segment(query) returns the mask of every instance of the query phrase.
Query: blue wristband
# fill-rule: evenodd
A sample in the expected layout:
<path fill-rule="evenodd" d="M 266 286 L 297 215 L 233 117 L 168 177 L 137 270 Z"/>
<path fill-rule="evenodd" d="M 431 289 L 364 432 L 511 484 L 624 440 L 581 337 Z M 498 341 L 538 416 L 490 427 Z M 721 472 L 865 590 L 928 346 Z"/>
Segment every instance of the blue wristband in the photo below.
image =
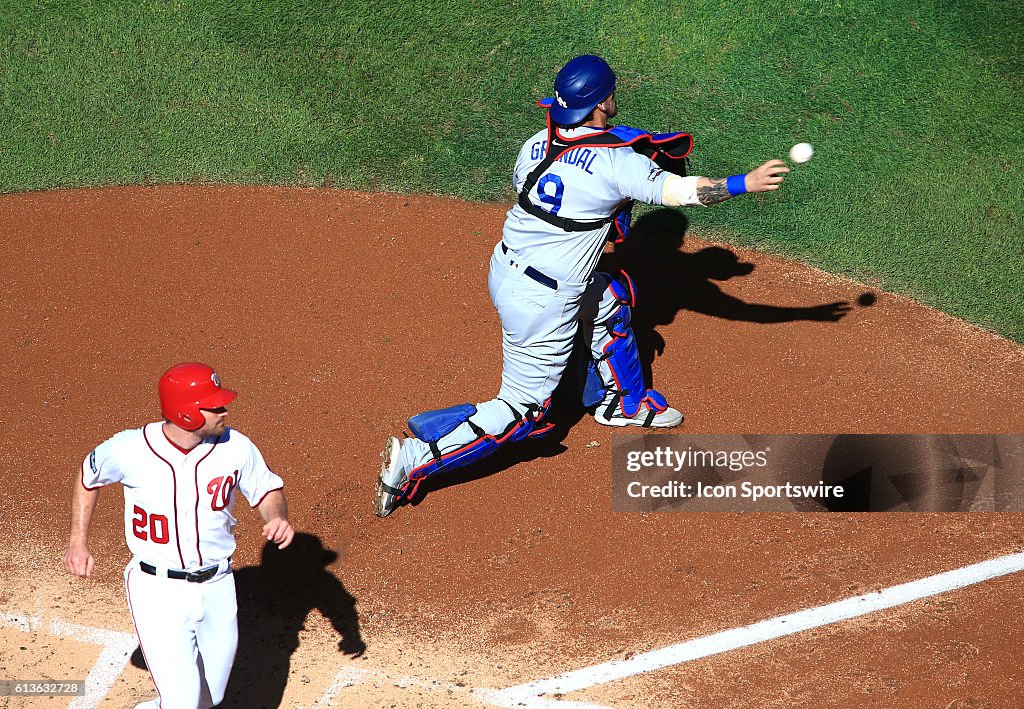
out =
<path fill-rule="evenodd" d="M 743 194 L 747 192 L 745 184 L 745 174 L 734 175 L 727 178 L 727 189 L 731 197 Z"/>

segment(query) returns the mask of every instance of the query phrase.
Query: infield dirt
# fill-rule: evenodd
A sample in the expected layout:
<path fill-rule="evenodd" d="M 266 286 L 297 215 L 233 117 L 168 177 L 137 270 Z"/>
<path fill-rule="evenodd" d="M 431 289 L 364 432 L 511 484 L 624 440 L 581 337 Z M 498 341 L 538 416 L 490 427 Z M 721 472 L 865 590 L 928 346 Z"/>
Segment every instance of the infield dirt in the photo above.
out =
<path fill-rule="evenodd" d="M 237 570 L 242 642 L 227 706 L 312 706 L 328 692 L 339 670 L 353 675 L 333 689 L 333 706 L 475 707 L 471 688 L 501 688 L 891 585 L 1024 548 L 1020 514 L 612 514 L 610 497 L 611 434 L 563 396 L 552 438 L 520 445 L 442 481 L 386 521 L 372 516 L 371 494 L 385 435 L 400 433 L 408 417 L 423 410 L 490 399 L 498 387 L 501 362 L 499 324 L 486 290 L 486 268 L 508 206 L 331 190 L 166 186 L 5 195 L 0 199 L 5 297 L 0 345 L 4 392 L 0 414 L 0 464 L 4 469 L 0 610 L 132 633 L 119 578 L 126 561 L 119 490 L 105 490 L 92 530 L 95 579 L 73 580 L 61 568 L 74 474 L 92 447 L 117 431 L 158 419 L 155 380 L 176 361 L 206 360 L 240 396 L 231 413 L 232 424 L 253 438 L 285 482 L 293 523 L 304 535 L 293 556 L 263 558 L 257 513 L 239 505 Z M 685 414 L 690 433 L 1019 433 L 1024 431 L 1024 348 L 900 297 L 771 257 L 698 239 L 677 214 L 662 211 L 644 217 L 633 242 L 606 257 L 606 266 L 625 265 L 638 283 L 637 336 L 658 388 Z M 1024 628 L 1018 610 L 1024 579 L 1014 576 L 849 622 L 567 696 L 617 707 L 821 706 L 1011 706 L 1024 679 Z M 79 674 L 95 660 L 98 647 L 9 626 L 0 630 L 0 676 Z M 147 672 L 130 664 L 100 707 L 128 706 L 154 694 Z M 64 705 L 0 698 L 0 707 Z"/>

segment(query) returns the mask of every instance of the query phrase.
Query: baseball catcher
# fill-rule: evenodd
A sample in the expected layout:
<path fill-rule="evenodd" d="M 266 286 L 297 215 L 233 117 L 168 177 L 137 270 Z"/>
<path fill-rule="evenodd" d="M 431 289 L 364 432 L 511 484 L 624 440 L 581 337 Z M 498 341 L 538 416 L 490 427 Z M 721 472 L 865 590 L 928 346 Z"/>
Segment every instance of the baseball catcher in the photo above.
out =
<path fill-rule="evenodd" d="M 585 55 L 570 60 L 555 76 L 554 97 L 537 102 L 547 109 L 547 126 L 525 141 L 514 166 L 513 183 L 519 197 L 507 214 L 501 239 L 492 252 L 488 281 L 490 296 L 502 322 L 503 367 L 501 385 L 495 399 L 474 405 L 468 403 L 419 414 L 408 420 L 411 439 L 387 438 L 375 491 L 376 515 L 386 518 L 425 478 L 481 459 L 503 445 L 545 433 L 550 398 L 564 372 L 578 330 L 591 355 L 583 399 L 600 425 L 667 428 L 681 425 L 684 416 L 645 380 L 630 320 L 638 295 L 629 276 L 595 272 L 606 241 L 627 236 L 634 201 L 670 206 L 709 206 L 739 195 L 777 190 L 788 170 L 781 160 L 769 160 L 749 173 L 718 179 L 686 175 L 686 160 L 693 142 L 687 133 L 658 134 L 608 123 L 617 115 L 616 74 L 599 56 Z"/>

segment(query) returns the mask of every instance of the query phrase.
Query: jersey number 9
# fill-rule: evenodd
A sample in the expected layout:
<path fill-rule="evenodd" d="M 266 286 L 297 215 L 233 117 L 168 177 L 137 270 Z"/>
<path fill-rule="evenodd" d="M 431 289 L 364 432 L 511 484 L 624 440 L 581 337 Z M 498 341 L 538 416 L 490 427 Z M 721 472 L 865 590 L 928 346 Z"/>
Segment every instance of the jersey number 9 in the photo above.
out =
<path fill-rule="evenodd" d="M 551 174 L 547 174 L 540 179 L 537 186 L 538 196 L 541 202 L 551 205 L 550 213 L 556 216 L 561 206 L 564 188 L 562 181 L 558 175 Z M 554 194 L 549 194 L 547 190 L 547 184 L 554 183 Z"/>

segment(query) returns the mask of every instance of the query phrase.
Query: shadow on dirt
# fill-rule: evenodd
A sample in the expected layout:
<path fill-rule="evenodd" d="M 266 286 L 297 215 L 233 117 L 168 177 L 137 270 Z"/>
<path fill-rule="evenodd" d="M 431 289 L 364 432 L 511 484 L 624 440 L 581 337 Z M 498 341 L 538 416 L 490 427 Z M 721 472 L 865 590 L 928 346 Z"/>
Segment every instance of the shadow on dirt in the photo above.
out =
<path fill-rule="evenodd" d="M 601 258 L 597 270 L 613 273 L 621 269 L 628 272 L 636 284 L 638 304 L 633 313 L 632 322 L 646 376 L 649 382 L 654 356 L 664 354 L 665 341 L 655 328 L 671 323 L 679 311 L 688 310 L 728 320 L 763 323 L 767 324 L 798 321 L 838 322 L 852 308 L 846 300 L 809 306 L 791 307 L 746 302 L 724 292 L 718 284 L 736 278 L 750 276 L 755 269 L 754 264 L 741 261 L 735 252 L 723 247 L 710 246 L 693 253 L 681 252 L 688 224 L 687 218 L 675 210 L 659 209 L 646 214 L 633 225 L 629 238 Z"/>
<path fill-rule="evenodd" d="M 269 542 L 264 545 L 260 565 L 241 568 L 234 571 L 238 604 L 239 645 L 225 697 L 220 707 L 279 707 L 288 679 L 291 657 L 299 644 L 299 635 L 310 612 L 316 609 L 326 618 L 341 637 L 338 643 L 338 651 L 354 658 L 362 655 L 367 648 L 360 634 L 355 599 L 327 568 L 338 559 L 337 553 L 324 548 L 318 536 L 297 532 L 291 545 L 282 551 Z M 138 647 L 131 657 L 132 665 L 145 669 L 146 664 Z"/>

